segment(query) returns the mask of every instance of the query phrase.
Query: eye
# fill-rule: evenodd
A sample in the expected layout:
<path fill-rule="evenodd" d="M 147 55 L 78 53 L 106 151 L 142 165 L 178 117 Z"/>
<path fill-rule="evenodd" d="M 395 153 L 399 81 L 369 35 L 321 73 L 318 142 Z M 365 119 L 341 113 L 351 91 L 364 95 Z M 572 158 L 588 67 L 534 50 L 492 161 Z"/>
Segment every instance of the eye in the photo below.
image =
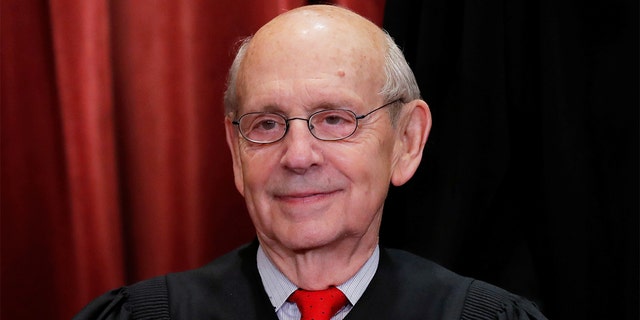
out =
<path fill-rule="evenodd" d="M 314 115 L 313 123 L 317 126 L 351 126 L 355 122 L 355 118 L 353 114 L 348 111 L 344 110 L 326 110 L 328 111 L 323 111 Z"/>
<path fill-rule="evenodd" d="M 249 114 L 241 119 L 241 128 L 244 133 L 249 136 L 269 134 L 273 132 L 281 132 L 286 126 L 285 120 L 281 116 L 276 114 L 271 114 L 258 113 L 254 114 Z"/>
<path fill-rule="evenodd" d="M 254 129 L 259 130 L 271 130 L 275 128 L 276 126 L 277 125 L 275 120 L 271 119 L 263 119 L 259 121 L 258 120 L 255 124 L 254 122 Z"/>
<path fill-rule="evenodd" d="M 324 118 L 324 122 L 331 125 L 337 125 L 343 122 L 345 119 L 342 117 L 334 115 L 332 115 Z"/>

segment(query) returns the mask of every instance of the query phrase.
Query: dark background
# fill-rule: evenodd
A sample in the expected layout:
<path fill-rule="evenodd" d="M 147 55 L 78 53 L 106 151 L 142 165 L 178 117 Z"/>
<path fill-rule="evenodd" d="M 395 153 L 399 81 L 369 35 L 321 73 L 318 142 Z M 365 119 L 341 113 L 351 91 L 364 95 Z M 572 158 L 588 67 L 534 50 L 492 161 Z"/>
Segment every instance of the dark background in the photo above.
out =
<path fill-rule="evenodd" d="M 638 319 L 638 166 L 638 1 L 632 1 L 425 1 L 391 1 L 386 4 L 384 26 L 403 49 L 433 114 L 433 127 L 419 172 L 406 186 L 392 189 L 385 210 L 381 240 L 385 244 L 405 249 L 430 258 L 460 273 L 494 283 L 535 300 L 550 319 Z"/>

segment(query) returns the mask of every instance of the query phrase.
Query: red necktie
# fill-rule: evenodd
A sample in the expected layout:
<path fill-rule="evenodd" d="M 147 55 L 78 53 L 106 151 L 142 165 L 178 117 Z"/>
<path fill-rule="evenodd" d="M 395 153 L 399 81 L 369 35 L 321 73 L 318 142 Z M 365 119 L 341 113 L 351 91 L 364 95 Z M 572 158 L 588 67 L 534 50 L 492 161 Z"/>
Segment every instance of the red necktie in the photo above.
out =
<path fill-rule="evenodd" d="M 300 289 L 297 290 L 287 299 L 291 302 L 296 303 L 301 313 L 301 320 L 329 320 L 334 315 L 346 304 L 347 300 L 346 296 L 341 291 L 335 287 L 328 288 L 330 289 L 315 291 L 308 291 Z"/>

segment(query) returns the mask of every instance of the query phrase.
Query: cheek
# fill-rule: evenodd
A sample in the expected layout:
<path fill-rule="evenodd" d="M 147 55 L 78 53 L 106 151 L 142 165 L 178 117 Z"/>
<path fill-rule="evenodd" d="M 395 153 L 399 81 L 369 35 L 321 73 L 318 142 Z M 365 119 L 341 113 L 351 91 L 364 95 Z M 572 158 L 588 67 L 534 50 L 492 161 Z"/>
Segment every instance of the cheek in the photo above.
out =
<path fill-rule="evenodd" d="M 263 230 L 268 229 L 271 224 L 272 219 L 268 213 L 270 210 L 270 203 L 265 188 L 274 169 L 273 155 L 269 156 L 268 154 L 259 151 L 251 150 L 255 152 L 240 152 L 243 154 L 241 163 L 243 172 L 243 182 L 244 188 L 243 193 L 248 212 L 257 230 Z"/>
<path fill-rule="evenodd" d="M 334 152 L 334 163 L 340 173 L 346 177 L 351 182 L 350 198 L 348 206 L 355 206 L 376 207 L 383 203 L 388 189 L 391 175 L 391 154 L 389 150 L 378 144 L 372 146 L 362 146 L 362 148 L 351 148 L 345 149 L 340 152 Z"/>
<path fill-rule="evenodd" d="M 349 177 L 354 182 L 365 183 L 374 185 L 380 185 L 385 188 L 388 184 L 391 176 L 393 151 L 393 144 L 391 139 L 383 140 L 378 139 L 374 135 L 371 139 L 361 139 L 362 137 L 357 138 L 366 142 L 348 144 L 341 148 L 333 152 L 335 163 L 343 174 Z"/>
<path fill-rule="evenodd" d="M 241 150 L 241 159 L 243 186 L 243 194 L 250 211 L 266 205 L 265 188 L 272 174 L 277 168 L 278 162 L 277 158 L 273 152 L 268 152 L 265 150 Z"/>
<path fill-rule="evenodd" d="M 258 179 L 258 180 L 263 179 L 266 175 L 273 170 L 273 166 L 277 164 L 278 161 L 275 152 L 274 152 L 268 148 L 257 148 L 246 145 L 241 147 L 240 149 L 242 168 L 246 182 L 251 183 L 251 181 Z"/>

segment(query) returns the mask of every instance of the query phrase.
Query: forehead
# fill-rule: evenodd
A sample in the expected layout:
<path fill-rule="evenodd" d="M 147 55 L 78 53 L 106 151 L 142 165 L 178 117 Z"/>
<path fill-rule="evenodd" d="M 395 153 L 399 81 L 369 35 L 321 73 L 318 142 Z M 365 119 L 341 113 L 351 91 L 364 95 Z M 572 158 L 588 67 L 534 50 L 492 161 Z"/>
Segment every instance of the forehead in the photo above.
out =
<path fill-rule="evenodd" d="M 330 15 L 304 13 L 288 16 L 265 26 L 256 34 L 249 45 L 245 58 L 239 70 L 237 87 L 240 105 L 252 104 L 262 100 L 277 99 L 282 100 L 299 99 L 301 103 L 332 99 L 360 99 L 366 100 L 375 99 L 383 83 L 383 65 L 384 53 L 380 39 L 380 31 L 375 25 L 357 16 L 354 22 L 351 16 L 337 18 Z"/>

